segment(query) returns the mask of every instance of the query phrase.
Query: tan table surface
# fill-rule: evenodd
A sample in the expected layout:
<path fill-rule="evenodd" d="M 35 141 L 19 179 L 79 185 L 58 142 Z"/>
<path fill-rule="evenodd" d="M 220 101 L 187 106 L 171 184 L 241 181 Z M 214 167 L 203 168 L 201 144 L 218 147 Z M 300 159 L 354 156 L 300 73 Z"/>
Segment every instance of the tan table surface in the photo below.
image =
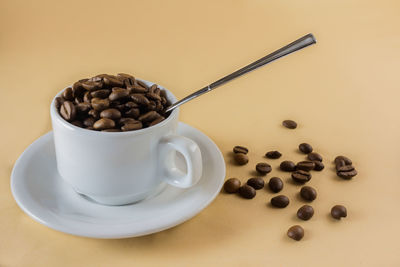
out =
<path fill-rule="evenodd" d="M 400 214 L 399 139 L 400 135 L 399 104 L 400 30 L 399 1 L 310 1 L 6 1 L 0 1 L 0 116 L 1 120 L 0 159 L 1 164 L 0 197 L 0 266 L 400 266 Z M 72 236 L 52 230 L 34 221 L 20 210 L 11 195 L 9 178 L 13 165 L 18 157 L 30 143 L 51 129 L 48 108 L 52 96 L 65 86 L 81 78 L 100 73 L 127 72 L 170 88 L 179 98 L 309 32 L 315 33 L 318 44 L 271 64 L 181 107 L 181 120 L 201 130 L 215 141 L 223 153 L 227 164 L 227 177 L 239 177 L 243 182 L 253 175 L 252 169 L 268 150 L 277 149 L 283 153 L 282 159 L 302 160 L 304 156 L 295 151 L 300 142 L 309 142 L 324 156 L 326 168 L 322 173 L 315 173 L 309 184 L 317 188 L 319 196 L 313 203 L 316 213 L 309 222 L 299 221 L 294 215 L 302 203 L 296 195 L 300 187 L 287 182 L 283 191 L 291 200 L 291 204 L 284 210 L 273 209 L 265 205 L 274 194 L 265 189 L 258 192 L 255 199 L 249 200 L 221 193 L 210 206 L 192 219 L 174 228 L 148 236 L 119 240 L 99 240 Z M 341 153 L 352 158 L 359 173 L 352 181 L 343 181 L 334 175 L 332 159 Z M 232 166 L 230 151 L 238 143 L 251 149 L 249 164 L 243 167 Z M 330 207 L 340 202 L 348 208 L 348 217 L 340 222 L 329 218 Z M 287 229 L 294 224 L 302 225 L 306 232 L 304 239 L 298 243 L 286 237 Z M 279 125 L 286 117 L 299 121 L 299 128 L 292 131 Z M 275 175 L 287 180 L 290 176 L 275 169 L 281 160 L 268 160 L 274 167 L 266 179 Z"/>

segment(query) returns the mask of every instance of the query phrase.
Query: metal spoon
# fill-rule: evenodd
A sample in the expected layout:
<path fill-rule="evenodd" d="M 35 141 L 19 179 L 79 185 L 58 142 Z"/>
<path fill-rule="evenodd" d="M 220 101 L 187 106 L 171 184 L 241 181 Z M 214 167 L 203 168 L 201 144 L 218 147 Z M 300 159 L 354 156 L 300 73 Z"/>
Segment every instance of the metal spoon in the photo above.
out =
<path fill-rule="evenodd" d="M 315 38 L 312 34 L 308 34 L 295 41 L 256 61 L 228 75 L 193 93 L 180 100 L 169 106 L 166 110 L 166 112 L 171 111 L 177 107 L 193 99 L 214 89 L 232 80 L 249 72 L 267 64 L 271 62 L 284 56 L 311 45 L 317 43 Z"/>

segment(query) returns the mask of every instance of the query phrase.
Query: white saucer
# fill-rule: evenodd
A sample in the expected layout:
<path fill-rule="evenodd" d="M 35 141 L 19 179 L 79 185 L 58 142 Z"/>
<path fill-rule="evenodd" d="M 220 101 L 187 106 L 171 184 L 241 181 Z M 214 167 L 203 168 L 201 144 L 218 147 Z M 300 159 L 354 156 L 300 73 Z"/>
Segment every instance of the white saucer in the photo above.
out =
<path fill-rule="evenodd" d="M 199 183 L 190 189 L 180 189 L 167 185 L 156 194 L 136 204 L 121 206 L 106 206 L 95 203 L 78 194 L 67 184 L 62 180 L 57 171 L 56 166 L 53 136 L 51 131 L 38 139 L 27 148 L 15 163 L 11 176 L 11 189 L 14 197 L 21 209 L 38 222 L 56 230 L 74 235 L 97 238 L 124 238 L 144 235 L 154 233 L 177 225 L 193 217 L 211 203 L 221 189 L 225 176 L 225 162 L 219 149 L 208 137 L 198 130 L 181 122 L 178 128 L 178 133 L 194 140 L 200 147 L 203 158 L 203 174 Z"/>

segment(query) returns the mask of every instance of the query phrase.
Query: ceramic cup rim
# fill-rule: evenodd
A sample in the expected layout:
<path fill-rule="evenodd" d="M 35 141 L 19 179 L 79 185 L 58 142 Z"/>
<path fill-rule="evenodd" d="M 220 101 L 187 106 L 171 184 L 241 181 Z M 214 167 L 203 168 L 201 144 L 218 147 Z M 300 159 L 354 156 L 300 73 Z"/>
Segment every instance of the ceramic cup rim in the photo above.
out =
<path fill-rule="evenodd" d="M 84 134 L 100 136 L 108 136 L 119 137 L 134 136 L 149 133 L 156 130 L 156 129 L 160 128 L 174 120 L 174 118 L 178 116 L 179 108 L 175 108 L 167 118 L 161 122 L 153 126 L 137 130 L 122 132 L 104 132 L 91 130 L 83 128 L 76 126 L 62 118 L 55 106 L 55 99 L 60 96 L 65 89 L 69 87 L 69 85 L 56 94 L 51 102 L 50 109 L 50 114 L 52 118 L 63 125 L 63 127 L 75 132 L 78 134 Z M 159 88 L 164 90 L 167 92 L 168 100 L 172 101 L 173 103 L 177 101 L 176 97 L 172 93 L 172 92 L 162 86 L 157 84 Z M 136 79 L 138 80 L 151 85 L 155 83 L 140 79 Z"/>

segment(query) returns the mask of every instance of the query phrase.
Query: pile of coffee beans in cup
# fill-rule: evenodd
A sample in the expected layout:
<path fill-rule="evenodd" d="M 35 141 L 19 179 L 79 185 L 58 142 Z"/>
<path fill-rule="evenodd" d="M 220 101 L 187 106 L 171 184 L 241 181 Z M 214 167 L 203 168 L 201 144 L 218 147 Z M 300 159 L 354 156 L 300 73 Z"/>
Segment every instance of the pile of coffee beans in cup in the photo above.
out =
<path fill-rule="evenodd" d="M 165 111 L 169 104 L 165 90 L 160 89 L 155 83 L 149 87 L 141 81 L 128 74 L 120 73 L 116 75 L 100 74 L 90 78 L 81 79 L 63 91 L 61 95 L 55 99 L 55 105 L 61 116 L 67 121 L 76 126 L 89 130 L 108 132 L 122 132 L 136 130 L 152 126 L 157 124 L 164 120 L 167 116 Z"/>
<path fill-rule="evenodd" d="M 315 152 L 312 146 L 307 143 L 301 143 L 298 147 L 299 152 L 305 154 L 306 158 L 302 161 L 296 163 L 289 160 L 280 161 L 279 170 L 286 172 L 290 172 L 294 185 L 303 185 L 299 191 L 299 195 L 303 201 L 310 202 L 314 201 L 317 197 L 317 190 L 310 186 L 304 184 L 309 182 L 312 177 L 311 171 L 321 172 L 325 167 L 323 163 L 323 158 L 319 153 Z M 284 183 L 280 177 L 271 177 L 267 183 L 262 177 L 251 177 L 243 186 L 238 178 L 231 178 L 226 181 L 224 185 L 224 191 L 227 193 L 237 193 L 242 197 L 246 199 L 253 199 L 259 190 L 267 187 L 271 193 L 278 193 L 283 189 Z M 357 175 L 356 171 L 351 160 L 344 156 L 337 156 L 334 161 L 337 175 L 344 179 L 350 179 Z M 244 146 L 238 145 L 233 148 L 233 156 L 234 162 L 238 165 L 246 165 L 249 161 L 249 149 Z M 311 205 L 307 204 L 300 207 L 297 211 L 297 218 L 303 221 L 308 221 L 313 217 L 315 210 Z M 283 209 L 292 203 L 286 195 L 281 194 L 270 199 L 270 206 L 276 208 Z M 302 239 L 304 235 L 304 229 L 299 225 L 293 225 L 287 232 L 287 236 L 297 241 Z M 347 216 L 347 211 L 345 207 L 341 205 L 334 205 L 330 212 L 332 218 L 339 220 Z M 261 176 L 265 176 L 272 171 L 272 166 L 266 162 L 261 162 L 256 164 L 255 169 L 256 173 Z M 283 155 L 279 151 L 275 150 L 266 152 L 265 157 L 272 160 L 278 159 Z M 290 129 L 296 129 L 297 123 L 291 120 L 285 120 L 282 125 Z"/>

